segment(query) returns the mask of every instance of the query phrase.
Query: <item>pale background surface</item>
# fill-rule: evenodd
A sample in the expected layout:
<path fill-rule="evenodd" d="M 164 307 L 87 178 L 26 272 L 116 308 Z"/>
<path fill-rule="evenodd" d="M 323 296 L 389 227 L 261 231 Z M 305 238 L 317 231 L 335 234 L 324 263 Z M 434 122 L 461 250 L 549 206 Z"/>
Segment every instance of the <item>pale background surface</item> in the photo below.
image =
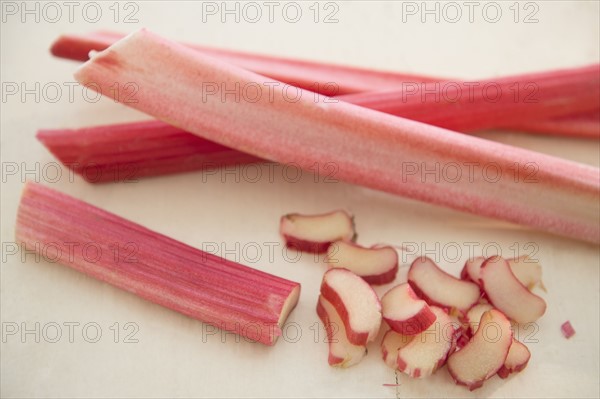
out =
<path fill-rule="evenodd" d="M 53 103 L 28 95 L 24 103 L 17 95 L 3 99 L 1 125 L 2 184 L 1 227 L 3 244 L 13 241 L 14 220 L 24 176 L 5 174 L 5 166 L 16 162 L 21 170 L 39 165 L 40 171 L 27 176 L 198 248 L 213 241 L 232 252 L 227 257 L 302 283 L 302 298 L 289 320 L 301 329 L 302 337 L 296 342 L 281 341 L 273 348 L 243 342 L 236 344 L 231 334 L 223 344 L 219 335 L 203 337 L 203 324 L 142 300 L 56 264 L 21 259 L 4 253 L 1 271 L 1 306 L 3 326 L 47 327 L 38 344 L 33 335 L 3 335 L 1 363 L 1 395 L 7 397 L 57 396 L 71 397 L 395 397 L 395 388 L 381 386 L 395 381 L 394 373 L 380 361 L 379 343 L 372 343 L 369 356 L 359 365 L 344 371 L 327 366 L 327 344 L 314 342 L 315 307 L 323 266 L 306 255 L 293 264 L 285 260 L 278 235 L 278 218 L 289 211 L 320 212 L 342 207 L 355 213 L 361 243 L 418 243 L 424 249 L 434 250 L 454 242 L 462 249 L 458 254 L 449 246 L 441 264 L 456 274 L 469 255 L 467 244 L 474 241 L 476 254 L 496 242 L 506 256 L 532 242 L 543 265 L 548 309 L 529 345 L 533 357 L 526 371 L 505 381 L 495 378 L 473 394 L 453 384 L 445 369 L 424 382 L 401 378 L 400 397 L 599 397 L 599 252 L 597 247 L 443 209 L 341 183 L 314 183 L 314 176 L 305 173 L 298 183 L 285 182 L 279 167 L 271 180 L 267 168 L 257 184 L 229 175 L 195 173 L 142 180 L 136 183 L 91 185 L 77 177 L 71 182 L 66 172 L 57 184 L 42 172 L 54 159 L 34 137 L 37 128 L 74 127 L 146 118 L 107 99 L 90 105 L 77 90 L 71 103 L 65 86 L 61 102 Z M 310 3 L 302 3 L 303 18 L 297 24 L 287 23 L 278 12 L 273 23 L 222 22 L 216 16 L 203 23 L 201 2 L 137 2 L 136 24 L 115 23 L 112 2 L 100 3 L 102 17 L 98 23 L 86 23 L 77 7 L 71 24 L 66 5 L 59 23 L 35 22 L 35 16 L 4 15 L 1 34 L 2 81 L 28 85 L 71 82 L 76 63 L 52 58 L 48 52 L 51 41 L 62 33 L 109 29 L 129 32 L 143 25 L 167 37 L 216 46 L 385 69 L 462 78 L 476 78 L 599 62 L 599 2 L 545 2 L 536 2 L 538 23 L 514 23 L 513 2 L 497 2 L 504 14 L 497 24 L 486 22 L 477 10 L 472 24 L 465 14 L 459 23 L 435 22 L 430 15 L 424 24 L 417 14 L 402 22 L 402 2 L 339 2 L 338 24 L 314 23 Z M 507 132 L 489 132 L 486 137 L 599 166 L 599 142 L 541 137 Z M 87 343 L 82 335 L 82 325 L 92 322 L 99 324 L 103 334 L 97 343 Z M 578 332 L 569 342 L 561 336 L 560 324 L 569 318 Z M 136 343 L 124 343 L 126 322 L 137 323 Z M 257 253 L 240 249 L 250 242 L 258 243 L 262 253 L 259 260 L 252 263 Z M 49 343 L 55 332 L 49 323 L 62 325 L 62 336 L 58 343 Z M 79 322 L 70 344 L 66 323 Z M 119 20 L 134 9 L 121 4 Z M 112 326 L 118 321 L 120 334 L 115 344 Z M 520 22 L 532 10 L 521 5 Z M 278 242 L 271 260 L 267 245 Z"/>

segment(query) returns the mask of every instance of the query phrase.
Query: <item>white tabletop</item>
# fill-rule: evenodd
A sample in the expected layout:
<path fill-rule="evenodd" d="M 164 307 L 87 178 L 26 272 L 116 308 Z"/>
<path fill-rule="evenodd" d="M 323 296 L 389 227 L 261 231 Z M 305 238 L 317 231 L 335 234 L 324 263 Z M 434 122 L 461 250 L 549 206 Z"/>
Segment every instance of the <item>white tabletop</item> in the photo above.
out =
<path fill-rule="evenodd" d="M 361 244 L 385 242 L 399 245 L 415 243 L 424 251 L 438 252 L 444 268 L 458 274 L 473 244 L 477 255 L 497 245 L 505 255 L 520 247 L 520 255 L 533 250 L 543 266 L 548 312 L 538 323 L 539 330 L 528 337 L 532 358 L 526 370 L 504 381 L 495 377 L 474 393 L 454 385 L 445 369 L 425 381 L 400 377 L 399 397 L 599 397 L 599 247 L 491 220 L 480 218 L 342 183 L 316 182 L 308 172 L 295 184 L 283 179 L 280 167 L 255 183 L 231 174 L 192 173 L 139 180 L 135 183 L 92 185 L 65 173 L 57 183 L 43 171 L 55 159 L 34 137 L 37 129 L 84 126 L 148 118 L 107 99 L 89 104 L 76 89 L 72 102 L 67 88 L 77 63 L 53 58 L 47 49 L 58 34 L 107 29 L 129 32 L 143 26 L 171 38 L 213 46 L 352 65 L 459 78 L 481 78 L 599 62 L 599 5 L 592 1 L 539 1 L 519 4 L 516 16 L 514 2 L 475 3 L 470 23 L 468 2 L 456 2 L 463 16 L 454 24 L 456 7 L 438 3 L 439 16 L 424 13 L 422 2 L 321 2 L 316 24 L 313 2 L 298 2 L 286 8 L 288 20 L 295 18 L 291 7 L 303 11 L 298 23 L 285 21 L 282 2 L 274 8 L 272 24 L 268 19 L 268 6 L 258 1 L 263 19 L 253 24 L 254 10 L 239 4 L 240 20 L 223 12 L 221 2 L 125 2 L 115 7 L 112 2 L 76 3 L 70 17 L 66 1 L 51 7 L 35 2 L 27 3 L 33 14 L 26 13 L 21 2 L 2 2 L 1 57 L 3 91 L 1 123 L 2 188 L 1 201 L 3 261 L 1 270 L 1 395 L 7 397 L 396 397 L 396 388 L 381 385 L 395 382 L 394 372 L 382 363 L 378 341 L 369 345 L 369 354 L 359 365 L 343 371 L 327 365 L 327 344 L 315 341 L 315 327 L 323 335 L 315 310 L 324 265 L 305 255 L 294 264 L 285 260 L 277 227 L 280 215 L 295 211 L 309 213 L 345 208 L 355 214 Z M 235 341 L 234 335 L 206 335 L 202 324 L 59 265 L 8 254 L 4 247 L 14 241 L 14 222 L 22 184 L 27 176 L 198 248 L 215 242 L 222 251 L 230 250 L 229 258 L 301 283 L 301 299 L 288 321 L 303 334 L 296 341 L 292 333 L 272 347 Z M 481 133 L 484 137 L 598 166 L 600 151 L 598 141 L 544 137 L 505 131 Z M 6 95 L 6 82 L 29 89 L 39 84 L 40 101 L 33 95 Z M 53 104 L 42 90 L 47 84 L 63 86 L 63 97 Z M 561 334 L 560 325 L 569 319 L 578 333 L 568 341 Z M 259 261 L 243 247 L 255 242 L 261 250 Z M 102 336 L 93 344 L 94 328 L 100 328 Z M 63 336 L 52 344 L 57 324 Z M 277 243 L 271 260 L 267 243 Z M 331 12 L 338 22 L 323 23 Z M 406 266 L 396 281 L 405 279 Z M 124 23 L 127 15 L 138 23 Z M 94 24 L 96 9 L 102 13 Z"/>

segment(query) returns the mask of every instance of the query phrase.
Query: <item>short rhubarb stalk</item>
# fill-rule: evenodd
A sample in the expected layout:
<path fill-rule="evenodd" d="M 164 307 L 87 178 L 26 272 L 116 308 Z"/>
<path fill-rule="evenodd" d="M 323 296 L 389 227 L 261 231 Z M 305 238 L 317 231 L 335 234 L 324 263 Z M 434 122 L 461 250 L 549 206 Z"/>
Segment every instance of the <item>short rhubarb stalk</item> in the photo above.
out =
<path fill-rule="evenodd" d="M 86 203 L 35 183 L 26 183 L 17 215 L 16 240 L 26 248 L 95 278 L 135 294 L 143 298 L 228 331 L 232 331 L 250 340 L 272 345 L 281 334 L 281 327 L 299 299 L 300 284 L 250 268 L 193 248 Z"/>
<path fill-rule="evenodd" d="M 267 78 L 203 55 L 184 46 L 161 38 L 142 29 L 94 56 L 77 71 L 76 78 L 83 84 L 128 105 L 208 139 L 273 161 L 296 164 L 307 169 L 324 160 L 337 164 L 339 179 L 484 216 L 494 217 L 593 242 L 600 242 L 600 170 L 561 159 L 453 132 L 346 103 L 329 103 L 327 98 L 301 90 L 290 100 L 290 94 L 281 87 L 273 87 L 251 101 L 231 99 L 224 101 L 223 90 L 233 87 L 269 88 Z M 427 179 L 419 170 L 434 170 L 448 165 L 457 169 L 458 179 Z M 116 81 L 119 88 L 133 81 L 138 88 L 133 101 L 128 101 L 114 89 Z M 515 175 L 515 169 L 534 166 L 534 180 L 525 180 L 524 171 Z M 212 95 L 206 84 L 219 88 Z M 490 164 L 496 171 L 490 179 Z"/>

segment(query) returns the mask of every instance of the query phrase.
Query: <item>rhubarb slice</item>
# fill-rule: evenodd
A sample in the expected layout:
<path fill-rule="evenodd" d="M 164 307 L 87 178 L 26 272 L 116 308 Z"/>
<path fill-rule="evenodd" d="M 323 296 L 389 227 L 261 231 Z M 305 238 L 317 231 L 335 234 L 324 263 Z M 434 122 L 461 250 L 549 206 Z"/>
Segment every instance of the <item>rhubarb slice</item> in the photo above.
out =
<path fill-rule="evenodd" d="M 458 279 L 445 272 L 441 269 L 430 259 L 426 257 L 419 257 L 411 265 L 408 274 L 408 282 L 419 297 L 423 298 L 428 304 L 432 305 L 466 311 L 479 300 L 481 293 L 478 285 L 474 283 Z"/>
<path fill-rule="evenodd" d="M 526 255 L 516 258 L 508 259 L 507 261 L 513 273 L 518 280 L 530 290 L 539 285 L 543 287 L 542 278 L 542 272 L 541 265 L 537 262 L 533 261 Z M 468 280 L 479 283 L 481 267 L 485 260 L 483 257 L 477 257 L 468 260 L 465 264 L 461 273 L 461 279 Z"/>
<path fill-rule="evenodd" d="M 531 291 L 535 286 L 540 285 L 543 289 L 542 276 L 542 269 L 540 263 L 531 260 L 529 256 L 525 255 L 520 257 L 507 260 L 512 272 L 519 281 Z"/>
<path fill-rule="evenodd" d="M 355 345 L 364 345 L 368 342 L 374 340 L 378 333 L 382 318 L 380 301 L 374 290 L 360 277 L 345 269 L 334 268 L 326 272 L 322 280 L 321 291 L 322 296 L 332 304 L 343 321 L 349 341 Z"/>
<path fill-rule="evenodd" d="M 329 354 L 328 361 L 331 366 L 346 368 L 354 365 L 360 362 L 367 353 L 367 348 L 363 345 L 354 345 L 348 340 L 344 324 L 338 313 L 330 302 L 320 295 L 317 305 L 317 313 L 324 325 L 327 335 L 329 346 Z"/>
<path fill-rule="evenodd" d="M 546 303 L 542 298 L 529 291 L 515 276 L 506 260 L 499 256 L 495 256 L 486 260 L 481 267 L 480 276 L 480 281 L 488 299 L 493 306 L 501 311 L 508 317 L 518 323 L 523 323 L 534 322 L 544 314 L 546 309 Z"/>
<path fill-rule="evenodd" d="M 503 366 L 499 369 L 497 373 L 500 377 L 504 379 L 508 377 L 512 373 L 516 373 L 522 371 L 526 367 L 531 356 L 531 354 L 526 345 L 514 339 L 511 345 L 506 359 Z"/>
<path fill-rule="evenodd" d="M 600 199 L 600 173 L 598 169 L 526 150 L 452 132 L 345 103 L 330 103 L 326 98 L 301 90 L 290 100 L 291 94 L 283 87 L 270 87 L 268 79 L 201 54 L 186 47 L 141 30 L 116 43 L 106 50 L 97 54 L 77 71 L 76 77 L 82 84 L 195 134 L 272 161 L 295 164 L 308 170 L 324 160 L 337 165 L 336 177 L 342 180 L 481 215 L 498 218 L 593 242 L 600 242 L 600 211 L 596 205 Z M 262 96 L 243 99 L 223 101 L 223 88 L 260 87 Z M 426 179 L 421 170 L 437 170 L 440 164 L 456 166 L 459 179 Z M 121 88 L 128 82 L 136 82 L 135 101 L 129 101 L 114 91 L 115 81 Z M 515 165 L 533 167 L 535 184 L 520 175 L 515 179 Z M 496 172 L 490 175 L 490 164 Z"/>
<path fill-rule="evenodd" d="M 478 304 L 474 306 L 467 312 L 466 317 L 471 335 L 475 334 L 479 326 L 482 315 L 486 312 L 490 310 L 494 309 L 493 306 L 488 303 L 481 303 L 483 304 Z"/>
<path fill-rule="evenodd" d="M 346 212 L 342 210 L 338 210 L 329 213 L 317 215 L 303 215 L 295 213 L 284 215 L 280 221 L 280 232 L 286 242 L 287 247 L 302 251 L 317 253 L 322 253 L 326 252 L 331 244 L 336 241 L 354 239 L 355 235 L 353 218 Z"/>
<path fill-rule="evenodd" d="M 438 369 L 445 364 L 448 355 L 454 347 L 455 343 L 455 325 L 449 316 L 442 309 L 435 307 L 430 308 L 436 317 L 436 321 L 427 329 L 414 337 L 409 343 L 398 350 L 397 365 L 398 370 L 414 378 L 423 378 L 431 375 Z"/>
<path fill-rule="evenodd" d="M 37 137 L 62 163 L 89 182 L 95 183 L 112 181 L 135 180 L 142 177 L 209 169 L 255 162 L 263 162 L 260 158 L 220 145 L 159 121 L 149 121 L 108 125 L 77 129 L 39 130 Z"/>
<path fill-rule="evenodd" d="M 398 333 L 393 330 L 388 330 L 383 338 L 381 346 L 383 360 L 390 368 L 397 369 L 398 367 L 398 350 L 402 348 L 411 342 L 415 336 L 409 336 Z"/>
<path fill-rule="evenodd" d="M 448 371 L 457 384 L 464 385 L 473 390 L 482 386 L 484 382 L 498 372 L 505 362 L 513 339 L 510 321 L 500 312 L 496 310 L 490 310 L 483 314 L 480 327 L 469 343 L 461 349 L 450 356 L 447 362 Z"/>
<path fill-rule="evenodd" d="M 425 301 L 419 299 L 408 283 L 403 283 L 389 290 L 381 299 L 383 318 L 392 329 L 397 332 L 404 335 L 415 335 L 425 330 L 433 324 L 436 320 L 436 315 Z"/>
<path fill-rule="evenodd" d="M 247 267 L 196 249 L 69 196 L 35 183 L 26 183 L 17 215 L 16 240 L 26 248 L 95 278 L 135 294 L 140 297 L 228 331 L 234 332 L 248 339 L 272 346 L 281 334 L 281 326 L 297 303 L 300 291 L 300 284 Z"/>
<path fill-rule="evenodd" d="M 345 268 L 360 276 L 370 284 L 377 285 L 389 283 L 395 279 L 398 269 L 398 255 L 395 249 L 389 246 L 374 246 L 370 248 L 362 247 L 354 243 L 345 241 L 339 241 L 334 243 L 329 247 L 325 261 L 330 268 Z"/>

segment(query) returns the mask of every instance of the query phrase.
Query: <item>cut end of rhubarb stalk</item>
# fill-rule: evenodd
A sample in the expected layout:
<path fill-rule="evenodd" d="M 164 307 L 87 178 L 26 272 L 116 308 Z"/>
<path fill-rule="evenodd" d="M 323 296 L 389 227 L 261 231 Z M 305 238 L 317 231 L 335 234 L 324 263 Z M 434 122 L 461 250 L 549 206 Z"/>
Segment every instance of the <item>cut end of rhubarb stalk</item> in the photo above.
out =
<path fill-rule="evenodd" d="M 398 370 L 414 378 L 423 378 L 431 375 L 446 362 L 447 356 L 455 346 L 456 330 L 456 325 L 447 314 L 441 308 L 433 307 L 431 309 L 436 318 L 435 322 L 427 329 L 414 337 L 408 344 L 398 350 L 397 366 Z"/>
<path fill-rule="evenodd" d="M 484 382 L 498 372 L 505 362 L 513 339 L 510 321 L 500 312 L 496 310 L 490 310 L 483 314 L 479 328 L 469 343 L 460 350 L 451 355 L 448 360 L 448 370 L 457 384 L 464 385 L 473 390 L 482 386 Z"/>
<path fill-rule="evenodd" d="M 398 269 L 398 255 L 395 249 L 389 246 L 378 246 L 370 248 L 362 247 L 354 243 L 345 241 L 337 241 L 329 247 L 325 261 L 330 268 L 345 268 L 360 276 L 370 284 L 376 285 L 389 283 L 395 279 Z"/>
<path fill-rule="evenodd" d="M 47 257 L 46 248 L 54 248 L 52 260 L 135 294 L 145 299 L 220 328 L 243 336 L 249 341 L 273 345 L 282 333 L 281 327 L 298 301 L 300 290 L 299 284 L 239 264 L 196 249 L 81 201 L 36 183 L 26 183 L 18 210 L 15 239 L 26 248 Z M 91 242 L 95 244 L 97 257 L 90 260 L 88 253 L 80 249 Z"/>
<path fill-rule="evenodd" d="M 329 354 L 328 361 L 331 366 L 346 368 L 354 365 L 360 362 L 367 352 L 366 346 L 362 345 L 354 345 L 348 340 L 346 330 L 343 322 L 336 310 L 334 306 L 320 294 L 317 306 L 317 313 L 324 325 L 327 335 L 329 346 Z"/>
<path fill-rule="evenodd" d="M 346 241 L 353 240 L 355 236 L 353 218 L 345 211 L 339 210 L 328 213 L 319 215 L 312 215 L 290 214 L 283 216 L 280 221 L 280 232 L 286 241 L 286 245 L 291 248 L 301 251 L 316 253 L 322 253 L 326 252 L 331 244 L 336 241 Z"/>
<path fill-rule="evenodd" d="M 356 345 L 364 345 L 375 338 L 379 331 L 382 318 L 381 311 L 381 305 L 378 296 L 368 283 L 358 276 L 346 269 L 335 268 L 328 271 L 324 275 L 321 287 L 321 294 L 334 306 L 344 323 L 349 341 Z"/>
<path fill-rule="evenodd" d="M 392 329 L 397 332 L 404 335 L 415 335 L 425 330 L 435 322 L 436 316 L 429 306 L 425 301 L 418 298 L 408 283 L 404 283 L 393 288 L 386 293 L 382 298 L 382 312 L 383 318 Z"/>
<path fill-rule="evenodd" d="M 431 305 L 447 308 L 454 308 L 465 312 L 479 300 L 481 293 L 478 285 L 471 282 L 458 279 L 445 272 L 441 269 L 430 259 L 426 257 L 420 257 L 412 263 L 408 273 L 408 281 L 411 286 L 418 296 L 425 300 Z"/>
<path fill-rule="evenodd" d="M 531 356 L 531 354 L 527 347 L 522 343 L 516 340 L 514 338 L 509 350 L 508 355 L 503 366 L 499 369 L 497 373 L 500 377 L 504 379 L 508 377 L 512 373 L 516 373 L 522 371 L 526 367 Z"/>
<path fill-rule="evenodd" d="M 540 318 L 545 312 L 546 308 L 546 303 L 542 298 L 530 292 L 528 288 L 521 283 L 512 272 L 508 262 L 500 256 L 495 256 L 486 260 L 481 267 L 480 276 L 480 281 L 488 299 L 493 306 L 504 313 L 508 317 L 518 323 L 524 323 L 533 322 Z"/>

